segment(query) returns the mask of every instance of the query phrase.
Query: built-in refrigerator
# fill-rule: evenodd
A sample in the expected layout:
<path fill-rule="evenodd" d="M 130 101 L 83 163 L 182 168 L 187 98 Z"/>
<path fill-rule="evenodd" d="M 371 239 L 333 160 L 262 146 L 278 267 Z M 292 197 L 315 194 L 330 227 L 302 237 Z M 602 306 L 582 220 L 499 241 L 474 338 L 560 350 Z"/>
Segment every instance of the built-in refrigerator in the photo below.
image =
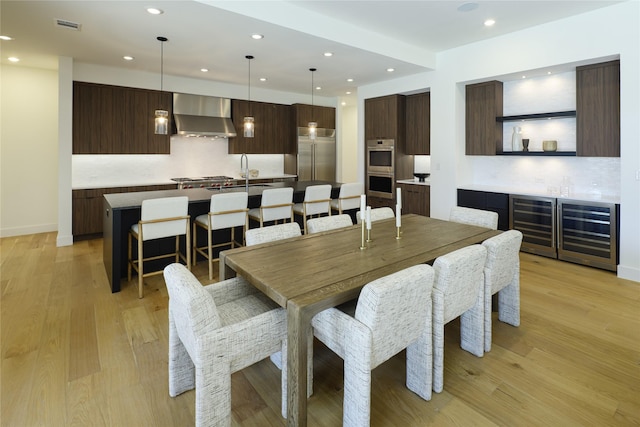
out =
<path fill-rule="evenodd" d="M 299 126 L 298 131 L 297 168 L 298 181 L 309 181 L 313 180 L 332 181 L 336 181 L 336 150 L 335 129 L 316 128 L 317 134 L 313 141 L 309 136 L 308 128 Z"/>

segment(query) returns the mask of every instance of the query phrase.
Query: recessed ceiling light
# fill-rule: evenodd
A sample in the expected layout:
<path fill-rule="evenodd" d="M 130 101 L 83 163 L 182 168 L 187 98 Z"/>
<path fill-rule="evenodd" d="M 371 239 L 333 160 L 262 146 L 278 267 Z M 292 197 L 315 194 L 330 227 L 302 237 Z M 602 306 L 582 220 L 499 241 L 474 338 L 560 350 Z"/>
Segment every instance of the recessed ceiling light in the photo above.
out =
<path fill-rule="evenodd" d="M 526 75 L 524 75 L 523 74 L 522 79 L 526 79 Z"/>
<path fill-rule="evenodd" d="M 209 70 L 206 68 L 201 68 L 200 71 L 204 73 L 208 72 Z"/>
<path fill-rule="evenodd" d="M 317 90 L 321 90 L 322 89 L 321 86 L 316 86 L 315 89 Z"/>
<path fill-rule="evenodd" d="M 15 57 L 10 57 L 7 59 L 11 62 L 19 62 L 20 60 L 19 58 Z"/>
<path fill-rule="evenodd" d="M 486 21 L 485 19 L 484 25 L 487 26 L 493 26 L 495 24 L 495 20 L 491 19 L 487 19 Z"/>
<path fill-rule="evenodd" d="M 127 61 L 131 61 L 134 60 L 134 57 L 126 55 L 127 56 L 123 56 L 123 59 Z"/>
<path fill-rule="evenodd" d="M 553 73 L 550 71 L 548 71 L 547 74 L 550 75 Z"/>
<path fill-rule="evenodd" d="M 346 106 L 348 104 L 344 101 L 342 101 L 341 104 L 342 106 Z"/>
<path fill-rule="evenodd" d="M 478 4 L 473 2 L 468 2 L 470 3 L 465 3 L 459 6 L 457 9 L 460 12 L 469 12 L 476 9 L 478 6 Z"/>
<path fill-rule="evenodd" d="M 0 35 L 0 40 L 8 41 L 13 40 L 11 37 L 3 35 Z"/>
<path fill-rule="evenodd" d="M 262 82 L 266 82 L 267 80 L 267 78 L 263 77 L 262 76 L 259 80 Z"/>
<path fill-rule="evenodd" d="M 353 82 L 353 78 L 349 78 L 348 77 L 347 82 Z"/>
<path fill-rule="evenodd" d="M 393 68 L 387 68 L 386 71 L 389 72 L 393 72 L 396 70 Z"/>
<path fill-rule="evenodd" d="M 331 52 L 325 52 L 324 55 L 326 57 L 330 57 L 334 54 Z"/>
<path fill-rule="evenodd" d="M 350 91 L 346 91 L 345 94 L 347 95 L 351 95 L 352 92 Z"/>
<path fill-rule="evenodd" d="M 159 15 L 164 13 L 164 11 L 160 9 L 151 7 L 150 7 L 146 9 L 149 14 L 155 15 Z"/>
<path fill-rule="evenodd" d="M 252 34 L 251 37 L 252 38 L 256 40 L 259 40 L 264 38 L 264 36 L 260 34 Z"/>

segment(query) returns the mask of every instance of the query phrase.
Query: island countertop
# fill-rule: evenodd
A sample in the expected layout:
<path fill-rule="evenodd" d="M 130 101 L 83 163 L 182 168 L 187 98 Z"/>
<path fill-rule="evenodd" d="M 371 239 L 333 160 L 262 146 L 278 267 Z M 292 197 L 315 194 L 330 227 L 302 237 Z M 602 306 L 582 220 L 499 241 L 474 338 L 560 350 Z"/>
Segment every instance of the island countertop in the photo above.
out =
<path fill-rule="evenodd" d="M 215 194 L 245 191 L 245 186 L 233 186 L 215 190 L 202 188 L 176 190 L 168 190 L 104 194 L 103 225 L 103 260 L 112 292 L 120 292 L 122 277 L 126 277 L 128 260 L 127 253 L 127 237 L 130 227 L 140 219 L 140 211 L 143 200 L 166 197 L 185 196 L 189 197 L 189 214 L 192 219 L 209 211 L 211 196 Z M 294 191 L 294 202 L 298 203 L 303 201 L 305 191 L 308 186 L 326 184 L 332 185 L 332 198 L 338 198 L 341 183 L 337 182 L 317 181 L 286 181 L 262 184 L 249 184 L 248 208 L 256 208 L 260 206 L 262 193 L 265 189 L 274 188 L 292 187 Z"/>

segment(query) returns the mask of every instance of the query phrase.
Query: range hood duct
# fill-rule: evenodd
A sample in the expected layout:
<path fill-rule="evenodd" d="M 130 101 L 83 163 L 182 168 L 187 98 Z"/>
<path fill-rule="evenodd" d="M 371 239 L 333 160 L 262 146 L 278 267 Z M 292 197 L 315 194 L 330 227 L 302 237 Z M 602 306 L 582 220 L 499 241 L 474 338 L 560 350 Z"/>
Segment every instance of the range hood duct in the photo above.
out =
<path fill-rule="evenodd" d="M 231 103 L 230 99 L 208 96 L 174 93 L 173 98 L 173 115 L 177 133 L 179 135 L 191 137 L 205 137 L 214 138 L 235 137 L 236 133 L 235 128 L 231 119 Z"/>

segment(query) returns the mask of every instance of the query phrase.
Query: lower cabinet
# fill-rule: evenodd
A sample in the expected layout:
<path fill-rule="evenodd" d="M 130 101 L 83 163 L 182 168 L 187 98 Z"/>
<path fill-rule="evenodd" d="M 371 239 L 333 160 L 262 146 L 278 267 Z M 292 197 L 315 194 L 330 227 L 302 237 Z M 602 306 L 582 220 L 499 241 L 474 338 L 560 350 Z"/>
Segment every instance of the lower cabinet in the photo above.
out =
<path fill-rule="evenodd" d="M 97 237 L 100 237 L 103 231 L 103 195 L 107 194 L 146 191 L 152 191 L 173 189 L 177 188 L 175 184 L 169 184 L 165 185 L 138 186 L 130 187 L 119 187 L 72 190 L 72 233 L 75 240 L 80 240 Z"/>
<path fill-rule="evenodd" d="M 496 212 L 499 216 L 498 223 L 498 229 L 505 231 L 509 229 L 509 195 L 504 193 L 498 193 L 461 189 L 457 189 L 458 206 L 466 207 Z"/>
<path fill-rule="evenodd" d="M 430 186 L 421 184 L 410 184 L 398 183 L 397 186 L 402 190 L 402 214 L 416 214 L 424 216 L 430 216 Z"/>

